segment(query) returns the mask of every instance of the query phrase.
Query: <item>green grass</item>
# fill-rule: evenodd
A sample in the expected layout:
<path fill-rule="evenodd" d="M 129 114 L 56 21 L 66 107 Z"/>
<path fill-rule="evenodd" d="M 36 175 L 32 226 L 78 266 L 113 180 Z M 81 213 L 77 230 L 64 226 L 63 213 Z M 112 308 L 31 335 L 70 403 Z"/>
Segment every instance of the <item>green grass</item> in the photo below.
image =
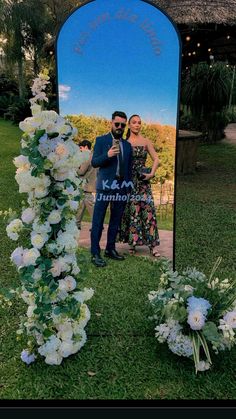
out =
<path fill-rule="evenodd" d="M 82 286 L 93 287 L 95 291 L 94 297 L 88 302 L 91 312 L 91 319 L 87 326 L 88 341 L 79 353 L 64 360 L 62 365 L 53 367 L 46 365 L 41 358 L 28 367 L 23 364 L 19 356 L 23 345 L 16 341 L 16 331 L 21 313 L 25 311 L 25 306 L 17 300 L 10 309 L 0 309 L 0 334 L 1 338 L 0 361 L 0 399 L 72 399 L 81 400 L 98 399 L 102 400 L 141 399 L 145 400 L 178 399 L 235 399 L 236 389 L 233 370 L 236 360 L 235 350 L 213 357 L 214 366 L 211 371 L 195 376 L 194 369 L 191 361 L 174 355 L 167 350 L 165 346 L 157 343 L 154 336 L 153 324 L 147 319 L 151 313 L 147 298 L 148 291 L 156 288 L 159 275 L 159 262 L 144 258 L 127 256 L 126 261 L 122 262 L 109 261 L 108 266 L 102 269 L 97 269 L 89 263 L 84 263 L 81 269 L 87 273 Z M 217 256 L 222 255 L 223 261 L 219 270 L 224 275 L 235 276 L 235 220 L 235 173 L 236 149 L 227 145 L 220 144 L 215 146 L 200 148 L 199 159 L 204 165 L 195 175 L 179 178 L 177 187 L 176 230 L 176 266 L 179 270 L 189 265 L 194 265 L 208 274 Z M 20 131 L 8 122 L 0 121 L 1 170 L 0 187 L 1 209 L 18 208 L 23 197 L 18 194 L 18 188 L 14 179 L 15 169 L 11 161 L 19 152 Z M 0 248 L 1 256 L 1 284 L 9 287 L 18 283 L 18 275 L 9 260 L 9 256 L 17 244 L 9 240 L 5 232 L 5 223 L 0 218 L 1 236 Z M 79 253 L 89 257 L 87 250 L 79 249 Z M 89 372 L 96 373 L 92 377 Z"/>

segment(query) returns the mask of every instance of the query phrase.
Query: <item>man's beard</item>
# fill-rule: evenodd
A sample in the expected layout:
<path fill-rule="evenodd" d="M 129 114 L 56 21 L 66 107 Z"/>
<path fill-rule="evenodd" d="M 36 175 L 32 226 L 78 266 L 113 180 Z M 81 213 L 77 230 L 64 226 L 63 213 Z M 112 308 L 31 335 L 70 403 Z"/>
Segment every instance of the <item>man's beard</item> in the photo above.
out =
<path fill-rule="evenodd" d="M 115 139 L 118 139 L 122 138 L 123 132 L 122 130 L 118 132 L 117 131 L 113 131 L 112 129 L 112 133 Z"/>

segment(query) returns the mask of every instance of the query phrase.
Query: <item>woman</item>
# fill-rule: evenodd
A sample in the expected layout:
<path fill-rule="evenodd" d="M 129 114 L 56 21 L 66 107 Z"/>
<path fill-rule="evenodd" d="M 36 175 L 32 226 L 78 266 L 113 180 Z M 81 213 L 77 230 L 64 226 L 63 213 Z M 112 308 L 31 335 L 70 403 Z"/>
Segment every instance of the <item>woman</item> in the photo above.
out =
<path fill-rule="evenodd" d="M 134 187 L 129 200 L 125 208 L 120 228 L 119 236 L 119 240 L 130 244 L 130 254 L 136 253 L 136 245 L 148 245 L 151 253 L 154 257 L 159 257 L 160 253 L 154 248 L 160 244 L 158 231 L 155 207 L 150 183 L 150 179 L 154 177 L 159 162 L 157 154 L 151 141 L 140 134 L 141 126 L 141 119 L 139 115 L 132 115 L 127 123 L 129 127 L 126 138 L 132 147 L 133 153 L 133 158 L 132 179 Z M 150 173 L 141 174 L 145 167 L 146 160 L 149 153 L 153 161 L 153 165 Z"/>

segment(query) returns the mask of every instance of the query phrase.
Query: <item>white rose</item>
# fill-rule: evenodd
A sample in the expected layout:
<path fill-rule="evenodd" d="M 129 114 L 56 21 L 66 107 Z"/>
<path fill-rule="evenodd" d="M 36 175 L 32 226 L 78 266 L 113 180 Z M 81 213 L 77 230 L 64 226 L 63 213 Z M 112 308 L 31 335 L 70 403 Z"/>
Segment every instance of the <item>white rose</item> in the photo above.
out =
<path fill-rule="evenodd" d="M 12 252 L 10 260 L 18 267 L 22 265 L 23 265 L 23 254 L 24 252 L 23 247 L 18 247 Z"/>
<path fill-rule="evenodd" d="M 236 328 L 236 310 L 234 311 L 229 312 L 224 315 L 223 319 L 227 325 L 231 327 L 232 328 Z"/>
<path fill-rule="evenodd" d="M 37 258 L 40 257 L 40 253 L 37 248 L 33 248 L 29 249 L 25 249 L 23 255 L 23 262 L 24 266 L 26 266 L 35 265 L 36 263 Z"/>
<path fill-rule="evenodd" d="M 193 311 L 190 311 L 188 317 L 187 321 L 190 326 L 192 330 L 198 330 L 202 329 L 205 323 L 205 317 L 201 311 L 197 310 Z"/>
<path fill-rule="evenodd" d="M 49 236 L 46 234 L 43 235 L 39 233 L 32 232 L 31 235 L 31 242 L 32 246 L 38 249 L 41 249 L 44 245 L 46 241 L 47 241 Z"/>
<path fill-rule="evenodd" d="M 32 222 L 34 219 L 36 215 L 35 211 L 33 210 L 35 209 L 30 208 L 26 208 L 22 213 L 21 218 L 24 223 L 28 224 L 32 223 Z"/>
<path fill-rule="evenodd" d="M 35 197 L 38 198 L 43 198 L 48 195 L 48 189 L 43 186 L 37 186 L 34 190 Z"/>
<path fill-rule="evenodd" d="M 63 158 L 68 156 L 69 152 L 65 144 L 64 143 L 60 143 L 56 146 L 55 153 L 61 158 Z"/>
<path fill-rule="evenodd" d="M 48 222 L 51 224 L 58 224 L 61 220 L 61 216 L 60 211 L 56 210 L 54 210 L 49 214 L 48 218 Z"/>
<path fill-rule="evenodd" d="M 23 155 L 18 155 L 20 156 L 15 157 L 13 160 L 14 165 L 18 168 L 26 168 L 26 170 L 29 170 L 30 166 L 30 163 L 28 157 Z"/>
<path fill-rule="evenodd" d="M 10 222 L 6 228 L 6 230 L 8 237 L 15 241 L 18 240 L 19 236 L 18 233 L 22 230 L 23 226 L 23 224 L 21 220 L 19 219 L 14 219 L 14 220 Z"/>

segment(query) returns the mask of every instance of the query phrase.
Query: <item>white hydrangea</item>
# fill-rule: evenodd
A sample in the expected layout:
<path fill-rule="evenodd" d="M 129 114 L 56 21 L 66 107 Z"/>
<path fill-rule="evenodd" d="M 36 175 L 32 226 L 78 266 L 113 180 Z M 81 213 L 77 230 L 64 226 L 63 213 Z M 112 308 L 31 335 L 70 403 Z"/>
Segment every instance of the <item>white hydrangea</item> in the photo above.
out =
<path fill-rule="evenodd" d="M 155 332 L 156 330 L 155 336 L 160 343 L 162 343 L 166 341 L 168 337 L 170 332 L 170 328 L 169 327 L 166 323 L 163 323 L 155 327 Z"/>
<path fill-rule="evenodd" d="M 168 345 L 171 351 L 176 354 L 180 356 L 182 356 L 189 357 L 193 355 L 193 351 L 192 342 L 189 336 L 183 335 L 181 331 L 176 337 L 176 339 L 174 340 L 168 341 Z"/>
<path fill-rule="evenodd" d="M 63 357 L 56 351 L 52 352 L 51 352 L 46 355 L 45 359 L 45 363 L 51 365 L 60 365 L 63 359 Z"/>
<path fill-rule="evenodd" d="M 40 346 L 38 349 L 38 351 L 41 355 L 46 356 L 51 353 L 53 353 L 58 350 L 61 344 L 61 340 L 57 337 L 55 335 L 51 335 L 44 345 Z"/>
<path fill-rule="evenodd" d="M 78 324 L 78 329 L 84 329 L 90 319 L 90 311 L 87 305 L 83 303 L 80 308 L 80 316 Z"/>
<path fill-rule="evenodd" d="M 58 352 L 61 357 L 67 357 L 73 354 L 74 346 L 74 344 L 72 340 L 67 340 L 62 342 Z"/>
<path fill-rule="evenodd" d="M 60 290 L 64 290 L 68 292 L 73 290 L 75 289 L 77 284 L 75 278 L 74 278 L 71 276 L 66 276 L 65 278 L 58 281 Z"/>
<path fill-rule="evenodd" d="M 73 329 L 71 324 L 72 323 L 68 321 L 64 321 L 63 323 L 57 325 L 58 332 L 57 334 L 58 338 L 59 338 L 63 341 L 71 340 L 73 335 Z"/>
<path fill-rule="evenodd" d="M 79 340 L 75 341 L 74 345 L 73 346 L 73 352 L 71 353 L 75 353 L 79 351 L 84 345 L 86 343 L 87 337 L 86 333 L 84 329 L 78 329 L 77 332 L 76 338 L 78 339 L 79 337 Z"/>
<path fill-rule="evenodd" d="M 19 234 L 23 228 L 23 224 L 21 220 L 19 219 L 15 219 L 9 223 L 6 229 L 7 234 L 10 239 L 15 241 L 18 240 L 19 236 Z"/>
<path fill-rule="evenodd" d="M 66 252 L 71 253 L 75 252 L 77 250 L 78 246 L 77 240 L 73 237 L 75 236 L 66 232 L 68 231 L 59 233 L 56 242 L 56 243 L 59 249 L 64 249 Z"/>
<path fill-rule="evenodd" d="M 51 232 L 51 227 L 48 221 L 41 223 L 39 218 L 38 217 L 34 219 L 33 226 L 33 231 L 40 234 L 46 234 Z"/>
<path fill-rule="evenodd" d="M 48 222 L 51 224 L 58 224 L 61 220 L 61 214 L 59 210 L 52 210 L 48 217 Z"/>
<path fill-rule="evenodd" d="M 33 221 L 36 215 L 36 213 L 34 209 L 29 207 L 30 208 L 27 208 L 22 212 L 21 217 L 22 221 L 27 224 L 31 224 Z"/>
<path fill-rule="evenodd" d="M 94 294 L 94 290 L 91 288 L 84 288 L 84 290 L 82 291 L 75 292 L 73 296 L 78 302 L 83 303 L 83 302 L 88 300 L 91 299 Z"/>

